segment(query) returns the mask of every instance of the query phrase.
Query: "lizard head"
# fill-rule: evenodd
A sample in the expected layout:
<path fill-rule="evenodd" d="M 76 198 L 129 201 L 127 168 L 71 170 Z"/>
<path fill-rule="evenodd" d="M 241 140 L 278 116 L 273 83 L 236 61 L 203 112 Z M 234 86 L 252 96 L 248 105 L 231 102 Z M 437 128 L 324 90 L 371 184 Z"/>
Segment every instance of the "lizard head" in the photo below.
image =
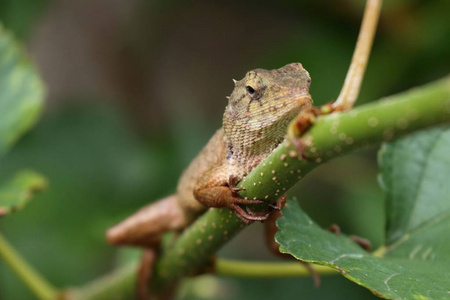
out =
<path fill-rule="evenodd" d="M 313 105 L 309 90 L 311 80 L 309 74 L 300 63 L 291 63 L 281 68 L 272 70 L 256 69 L 248 72 L 243 79 L 235 82 L 235 87 L 231 95 L 223 117 L 223 127 L 226 135 L 233 147 L 250 148 L 257 151 L 260 147 L 267 148 L 268 143 L 275 143 L 275 147 L 283 138 L 289 123 L 303 108 Z"/>

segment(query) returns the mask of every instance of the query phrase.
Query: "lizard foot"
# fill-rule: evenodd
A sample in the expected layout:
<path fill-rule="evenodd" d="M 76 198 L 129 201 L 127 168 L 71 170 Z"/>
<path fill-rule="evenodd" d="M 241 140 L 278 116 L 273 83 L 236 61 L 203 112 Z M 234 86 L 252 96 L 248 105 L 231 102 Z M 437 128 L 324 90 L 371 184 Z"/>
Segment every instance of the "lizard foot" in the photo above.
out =
<path fill-rule="evenodd" d="M 284 206 L 286 202 L 286 195 L 284 195 L 278 199 L 274 204 L 269 204 L 269 207 L 276 211 L 280 211 Z"/>
<path fill-rule="evenodd" d="M 367 239 L 354 235 L 350 235 L 349 238 L 356 243 L 365 250 L 365 251 L 370 252 L 371 248 L 371 242 Z"/>
<path fill-rule="evenodd" d="M 233 211 L 236 215 L 241 220 L 248 225 L 249 225 L 255 221 L 262 221 L 266 220 L 269 216 L 270 215 L 270 211 L 264 212 L 254 212 L 248 208 L 247 206 L 245 210 L 239 205 L 247 205 L 260 204 L 264 203 L 263 201 L 255 199 L 256 200 L 249 200 L 237 198 L 235 198 L 236 202 L 232 203 L 229 207 L 229 209 Z M 239 200 L 241 200 L 245 200 L 243 201 L 247 203 L 241 203 L 244 202 Z"/>
<path fill-rule="evenodd" d="M 340 235 L 341 231 L 339 226 L 337 224 L 333 224 L 331 225 L 326 229 L 332 233 L 334 233 L 336 235 Z"/>
<path fill-rule="evenodd" d="M 272 210 L 261 212 L 254 212 L 247 207 L 253 205 L 264 204 L 267 202 L 257 199 L 240 198 L 233 190 L 233 183 L 230 183 L 231 186 L 217 186 L 194 189 L 194 196 L 200 203 L 207 207 L 227 207 L 237 215 L 242 221 L 248 225 L 255 221 L 263 221 L 267 219 Z"/>
<path fill-rule="evenodd" d="M 271 214 L 275 211 L 280 211 L 284 206 L 286 202 L 286 195 L 284 195 L 278 199 L 275 204 L 270 204 L 268 205 L 269 209 L 265 211 L 259 212 L 255 212 L 248 207 L 245 208 L 245 209 L 247 213 L 251 217 L 253 221 L 259 221 L 263 222 L 268 219 Z M 242 218 L 238 214 L 238 217 Z"/>
<path fill-rule="evenodd" d="M 241 178 L 234 176 L 230 176 L 228 180 L 228 185 L 231 191 L 232 191 L 232 195 L 236 197 L 239 197 L 238 192 L 246 190 L 245 188 L 237 188 L 236 186 L 241 180 Z"/>
<path fill-rule="evenodd" d="M 353 242 L 357 243 L 360 247 L 364 249 L 365 251 L 370 252 L 371 248 L 371 242 L 368 240 L 355 235 L 350 235 L 349 237 Z M 332 224 L 327 230 L 337 235 L 340 235 L 341 231 L 339 226 L 335 224 Z"/>
<path fill-rule="evenodd" d="M 141 261 L 138 272 L 138 276 L 136 294 L 136 298 L 140 300 L 146 300 L 150 299 L 150 293 L 148 287 L 148 283 L 153 277 L 153 270 L 154 264 L 156 260 L 157 255 L 157 251 L 154 249 L 144 249 Z"/>
<path fill-rule="evenodd" d="M 292 139 L 293 143 L 297 150 L 298 155 L 301 159 L 306 160 L 311 159 L 306 155 L 305 146 L 302 142 L 299 137 L 300 137 L 309 130 L 316 120 L 318 116 L 332 113 L 337 110 L 333 108 L 331 102 L 320 107 L 311 107 L 304 110 L 300 113 L 296 120 L 294 127 L 295 136 L 298 137 Z"/>
<path fill-rule="evenodd" d="M 304 110 L 300 114 L 296 120 L 294 128 L 295 136 L 292 141 L 296 149 L 297 149 L 298 157 L 304 160 L 308 160 L 310 158 L 306 156 L 305 146 L 300 138 L 305 132 L 307 132 L 312 125 L 315 121 L 320 112 L 317 107 L 313 107 Z"/>

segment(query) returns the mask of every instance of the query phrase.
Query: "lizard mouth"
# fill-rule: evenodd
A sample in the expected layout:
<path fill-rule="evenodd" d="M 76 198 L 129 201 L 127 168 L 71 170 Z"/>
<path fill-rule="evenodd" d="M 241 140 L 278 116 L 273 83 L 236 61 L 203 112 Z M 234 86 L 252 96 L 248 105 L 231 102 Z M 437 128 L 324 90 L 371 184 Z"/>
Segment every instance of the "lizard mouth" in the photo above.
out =
<path fill-rule="evenodd" d="M 306 91 L 301 91 L 297 93 L 291 95 L 291 99 L 301 106 L 302 107 L 307 105 L 311 105 L 313 102 L 311 95 Z"/>

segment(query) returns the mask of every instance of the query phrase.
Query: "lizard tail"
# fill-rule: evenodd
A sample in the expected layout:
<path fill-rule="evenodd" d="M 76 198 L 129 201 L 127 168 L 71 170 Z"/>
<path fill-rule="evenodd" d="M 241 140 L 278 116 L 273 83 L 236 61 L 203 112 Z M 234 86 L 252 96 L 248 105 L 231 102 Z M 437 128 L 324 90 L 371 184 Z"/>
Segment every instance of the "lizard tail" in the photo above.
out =
<path fill-rule="evenodd" d="M 144 207 L 128 218 L 108 230 L 106 234 L 106 238 L 109 243 L 115 245 L 122 245 L 135 246 L 147 248 L 153 248 L 159 245 L 163 234 L 168 231 L 177 231 L 185 227 L 187 223 L 183 212 L 178 203 L 176 195 L 171 195 L 156 202 Z"/>

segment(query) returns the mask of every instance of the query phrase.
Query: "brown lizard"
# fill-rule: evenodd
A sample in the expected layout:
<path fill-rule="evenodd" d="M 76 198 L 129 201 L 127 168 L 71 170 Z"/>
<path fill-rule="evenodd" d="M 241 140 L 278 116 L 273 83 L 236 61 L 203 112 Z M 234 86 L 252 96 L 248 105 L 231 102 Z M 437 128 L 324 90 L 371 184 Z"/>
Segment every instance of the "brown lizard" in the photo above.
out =
<path fill-rule="evenodd" d="M 197 157 L 192 162 L 180 178 L 176 194 L 163 199 L 142 209 L 132 216 L 109 230 L 107 234 L 108 241 L 113 244 L 149 247 L 157 247 L 163 233 L 170 230 L 178 231 L 184 228 L 208 207 L 229 207 L 243 222 L 264 221 L 268 216 L 270 211 L 259 213 L 252 212 L 246 205 L 259 204 L 263 201 L 252 199 L 242 199 L 236 193 L 235 184 L 270 154 L 275 147 L 282 141 L 290 121 L 304 109 L 312 107 L 312 100 L 309 94 L 310 76 L 300 63 L 291 63 L 279 69 L 272 70 L 256 69 L 248 72 L 242 80 L 235 82 L 235 87 L 231 95 L 223 116 L 223 127 L 217 131 Z"/>
<path fill-rule="evenodd" d="M 245 206 L 264 202 L 256 199 L 242 199 L 237 194 L 236 184 L 272 152 L 275 147 L 282 141 L 290 121 L 304 109 L 312 107 L 312 100 L 309 94 L 310 76 L 300 63 L 293 63 L 276 70 L 256 69 L 248 72 L 242 80 L 235 82 L 235 87 L 231 95 L 223 116 L 223 126 L 213 136 L 197 157 L 191 163 L 179 180 L 176 193 L 144 208 L 107 232 L 107 239 L 111 244 L 140 246 L 145 248 L 138 277 L 138 299 L 148 299 L 147 281 L 152 277 L 152 270 L 163 234 L 168 231 L 180 231 L 191 223 L 208 207 L 227 207 L 248 225 L 254 221 L 263 221 L 268 218 L 272 208 L 265 212 L 255 213 Z M 286 196 L 282 196 L 274 207 L 281 210 Z M 270 249 L 278 250 L 278 246 L 270 244 Z"/>
<path fill-rule="evenodd" d="M 282 141 L 288 125 L 293 118 L 301 112 L 311 112 L 312 101 L 309 91 L 311 80 L 307 71 L 298 63 L 293 63 L 276 70 L 256 69 L 248 72 L 242 80 L 235 82 L 235 87 L 231 95 L 223 117 L 223 127 L 218 130 L 205 147 L 184 172 L 179 181 L 176 194 L 170 196 L 145 207 L 107 232 L 107 238 L 110 243 L 118 245 L 135 245 L 149 249 L 144 255 L 140 286 L 144 288 L 143 295 L 147 294 L 145 281 L 151 276 L 151 269 L 163 234 L 168 231 L 180 231 L 185 228 L 209 207 L 228 207 L 242 220 L 248 224 L 254 221 L 263 221 L 269 217 L 271 209 L 262 213 L 253 212 L 245 206 L 263 202 L 256 199 L 242 199 L 237 194 L 236 183 L 245 176 L 272 152 L 275 147 Z M 338 99 L 332 106 L 332 110 L 346 110 L 352 107 L 359 93 L 378 20 L 382 0 L 368 0 L 357 44 L 346 79 Z M 269 243 L 271 249 L 275 252 L 279 249 L 272 239 Z M 280 209 L 285 198 L 283 195 L 274 208 Z M 269 224 L 268 229 L 273 233 L 277 229 Z"/>

